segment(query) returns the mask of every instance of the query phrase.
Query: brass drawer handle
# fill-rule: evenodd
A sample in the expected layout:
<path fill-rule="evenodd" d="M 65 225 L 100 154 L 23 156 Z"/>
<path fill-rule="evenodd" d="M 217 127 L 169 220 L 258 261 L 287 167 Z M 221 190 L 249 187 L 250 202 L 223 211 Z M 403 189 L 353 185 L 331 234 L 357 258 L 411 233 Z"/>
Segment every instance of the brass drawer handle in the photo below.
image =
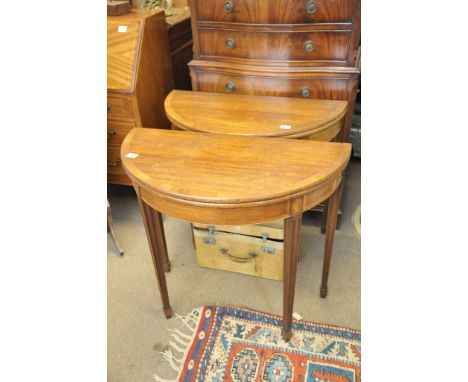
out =
<path fill-rule="evenodd" d="M 234 5 L 232 1 L 228 0 L 226 2 L 225 0 L 224 7 L 224 11 L 228 13 L 231 13 L 233 11 L 234 7 Z"/>
<path fill-rule="evenodd" d="M 235 86 L 233 82 L 227 82 L 225 86 L 227 92 L 231 93 L 232 92 L 235 90 Z"/>
<path fill-rule="evenodd" d="M 258 256 L 256 253 L 250 252 L 248 255 L 250 256 L 245 258 L 243 257 L 238 257 L 233 255 L 229 253 L 228 249 L 224 248 L 220 248 L 220 252 L 224 255 L 230 260 L 237 263 L 246 263 L 256 259 L 254 258 Z"/>
<path fill-rule="evenodd" d="M 315 13 L 318 9 L 318 5 L 316 1 L 317 0 L 308 0 L 306 4 L 306 9 L 307 13 L 311 14 Z"/>
<path fill-rule="evenodd" d="M 226 38 L 225 44 L 228 49 L 234 49 L 234 48 L 236 44 L 235 45 L 235 40 L 232 38 L 228 38 L 227 40 Z"/>
<path fill-rule="evenodd" d="M 303 45 L 304 46 L 304 50 L 309 53 L 313 51 L 315 47 L 315 45 L 313 41 L 309 40 L 307 41 L 305 41 Z"/>
<path fill-rule="evenodd" d="M 107 140 L 113 139 L 112 138 L 116 133 L 115 129 L 112 129 L 108 131 Z"/>
<path fill-rule="evenodd" d="M 121 162 L 121 158 L 120 157 L 114 162 L 110 162 L 108 161 L 107 163 L 108 167 L 118 167 L 119 163 Z"/>
<path fill-rule="evenodd" d="M 111 107 L 111 105 L 109 104 L 107 104 L 107 111 L 110 111 Z"/>
<path fill-rule="evenodd" d="M 310 88 L 306 87 L 304 87 L 302 88 L 300 93 L 302 97 L 306 98 L 310 96 L 311 92 Z"/>

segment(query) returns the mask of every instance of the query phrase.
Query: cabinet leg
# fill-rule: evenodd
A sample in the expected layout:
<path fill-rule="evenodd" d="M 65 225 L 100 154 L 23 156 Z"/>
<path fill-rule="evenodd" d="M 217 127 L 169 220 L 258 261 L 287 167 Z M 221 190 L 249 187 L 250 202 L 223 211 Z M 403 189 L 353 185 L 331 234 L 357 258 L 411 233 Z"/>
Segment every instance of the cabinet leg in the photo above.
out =
<path fill-rule="evenodd" d="M 329 199 L 328 202 L 327 216 L 326 229 L 325 246 L 324 255 L 322 277 L 322 281 L 320 291 L 320 297 L 325 298 L 327 295 L 328 288 L 327 285 L 328 279 L 333 246 L 335 231 L 336 227 L 338 210 L 339 206 L 342 181 L 338 187 Z"/>
<path fill-rule="evenodd" d="M 287 341 L 292 337 L 292 318 L 294 298 L 299 246 L 300 242 L 300 232 L 301 228 L 302 214 L 301 214 L 285 219 L 284 226 L 284 259 L 283 282 L 283 322 L 282 335 L 284 340 Z"/>
<path fill-rule="evenodd" d="M 149 244 L 153 263 L 158 283 L 165 316 L 169 319 L 172 315 L 172 309 L 170 305 L 166 280 L 165 275 L 165 264 L 167 264 L 167 251 L 164 233 L 164 229 L 161 214 L 153 209 L 138 197 L 145 228 Z"/>

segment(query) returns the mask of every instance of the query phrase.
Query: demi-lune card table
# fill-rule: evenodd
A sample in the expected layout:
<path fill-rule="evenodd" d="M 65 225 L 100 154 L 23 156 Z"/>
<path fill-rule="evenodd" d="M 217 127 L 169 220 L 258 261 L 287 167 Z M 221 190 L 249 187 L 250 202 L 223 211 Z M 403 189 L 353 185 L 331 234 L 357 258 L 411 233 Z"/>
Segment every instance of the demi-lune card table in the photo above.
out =
<path fill-rule="evenodd" d="M 236 136 L 140 128 L 135 128 L 126 136 L 121 149 L 123 167 L 132 181 L 138 198 L 161 295 L 163 310 L 167 318 L 172 316 L 165 275 L 170 269 L 161 213 L 191 222 L 229 225 L 234 224 L 252 224 L 284 218 L 285 235 L 284 242 L 283 319 L 282 337 L 288 341 L 292 335 L 292 316 L 302 212 L 311 208 L 331 196 L 330 202 L 337 205 L 342 176 L 351 155 L 351 145 L 347 143 L 336 143 L 299 140 Z M 331 251 L 332 243 L 326 238 L 325 251 Z"/>

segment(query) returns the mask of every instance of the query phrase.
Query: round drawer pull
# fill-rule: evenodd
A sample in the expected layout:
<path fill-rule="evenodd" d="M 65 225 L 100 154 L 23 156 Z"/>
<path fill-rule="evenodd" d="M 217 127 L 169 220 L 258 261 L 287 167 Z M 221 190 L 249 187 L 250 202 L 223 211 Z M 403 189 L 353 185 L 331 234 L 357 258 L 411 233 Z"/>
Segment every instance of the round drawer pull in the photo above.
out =
<path fill-rule="evenodd" d="M 224 11 L 228 13 L 231 13 L 233 11 L 234 7 L 234 5 L 232 1 L 228 0 L 229 1 L 225 1 L 224 6 Z"/>
<path fill-rule="evenodd" d="M 115 129 L 112 129 L 108 131 L 107 136 L 107 140 L 110 140 L 116 133 Z"/>
<path fill-rule="evenodd" d="M 227 40 L 226 38 L 225 44 L 228 49 L 234 49 L 234 48 L 236 44 L 235 45 L 235 40 L 232 38 L 228 38 Z"/>
<path fill-rule="evenodd" d="M 120 156 L 115 162 L 112 162 L 108 161 L 107 163 L 108 167 L 118 167 L 120 162 L 121 162 Z"/>
<path fill-rule="evenodd" d="M 313 51 L 315 47 L 315 45 L 313 41 L 309 40 L 307 41 L 305 41 L 303 45 L 304 46 L 304 50 L 309 53 Z"/>
<path fill-rule="evenodd" d="M 225 86 L 227 92 L 231 93 L 232 92 L 235 90 L 235 86 L 233 82 L 227 82 Z"/>
<path fill-rule="evenodd" d="M 304 87 L 302 88 L 300 93 L 302 97 L 306 98 L 310 96 L 311 92 L 310 88 L 306 87 Z"/>
<path fill-rule="evenodd" d="M 308 0 L 306 4 L 306 9 L 307 13 L 311 14 L 315 13 L 318 9 L 318 6 L 316 0 Z"/>

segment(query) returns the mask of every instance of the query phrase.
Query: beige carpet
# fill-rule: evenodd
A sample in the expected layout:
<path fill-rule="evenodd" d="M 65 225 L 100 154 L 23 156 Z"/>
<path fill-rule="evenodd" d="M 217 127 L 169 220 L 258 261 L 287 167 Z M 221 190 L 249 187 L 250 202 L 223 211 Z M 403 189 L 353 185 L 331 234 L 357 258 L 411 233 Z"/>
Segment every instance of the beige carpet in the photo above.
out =
<path fill-rule="evenodd" d="M 108 186 L 108 196 L 111 204 L 116 234 L 125 252 L 123 258 L 118 255 L 109 234 L 108 237 L 108 382 L 138 382 L 151 381 L 154 373 L 169 377 L 174 373 L 159 353 L 167 348 L 168 328 L 178 325 L 174 319 L 166 320 L 161 310 L 160 298 L 144 230 L 135 195 L 130 187 Z M 301 252 L 297 278 L 294 310 L 307 320 L 344 326 L 360 330 L 360 238 L 354 227 L 352 219 L 353 213 L 360 204 L 360 161 L 352 161 L 349 168 L 345 189 L 341 228 L 337 231 L 329 281 L 329 291 L 327 299 L 320 299 L 319 294 L 324 238 L 320 231 L 320 220 L 318 215 L 305 214 L 303 220 Z M 233 273 L 200 268 L 197 264 L 192 245 L 189 223 L 166 216 L 164 220 L 169 256 L 172 263 L 172 270 L 167 276 L 171 305 L 176 313 L 185 314 L 195 307 L 207 304 L 230 304 L 250 307 L 254 309 L 278 314 L 282 314 L 282 282 Z"/>

